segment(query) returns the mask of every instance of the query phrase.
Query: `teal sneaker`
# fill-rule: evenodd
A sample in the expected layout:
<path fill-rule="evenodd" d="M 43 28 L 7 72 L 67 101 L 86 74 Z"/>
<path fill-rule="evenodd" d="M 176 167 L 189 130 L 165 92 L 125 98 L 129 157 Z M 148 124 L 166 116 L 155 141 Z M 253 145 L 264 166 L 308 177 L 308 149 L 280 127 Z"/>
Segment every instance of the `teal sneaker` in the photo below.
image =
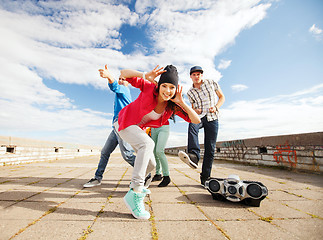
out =
<path fill-rule="evenodd" d="M 151 194 L 151 191 L 145 187 L 144 187 L 142 191 L 142 193 L 147 194 L 145 195 L 150 194 Z"/>
<path fill-rule="evenodd" d="M 137 193 L 130 189 L 124 198 L 124 201 L 126 205 L 131 212 L 134 217 L 138 219 L 148 219 L 150 218 L 150 214 L 149 212 L 145 210 L 144 203 L 145 202 L 143 202 L 146 195 L 147 194 L 143 192 L 141 193 Z"/>

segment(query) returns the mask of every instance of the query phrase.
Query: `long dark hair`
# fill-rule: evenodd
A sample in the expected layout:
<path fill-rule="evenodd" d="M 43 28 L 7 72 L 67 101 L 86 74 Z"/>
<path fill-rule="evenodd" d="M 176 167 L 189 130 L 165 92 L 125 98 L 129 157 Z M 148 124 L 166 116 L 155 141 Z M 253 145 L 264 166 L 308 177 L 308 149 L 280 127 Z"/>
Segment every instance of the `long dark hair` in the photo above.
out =
<path fill-rule="evenodd" d="M 168 99 L 166 109 L 170 109 L 173 113 L 170 118 L 171 119 L 175 122 L 175 118 L 176 112 L 181 112 L 185 115 L 187 114 L 182 108 L 172 101 Z M 159 91 L 159 85 L 156 89 L 156 93 L 158 97 Z M 175 98 L 176 94 L 175 92 L 175 94 L 172 98 L 172 99 Z"/>

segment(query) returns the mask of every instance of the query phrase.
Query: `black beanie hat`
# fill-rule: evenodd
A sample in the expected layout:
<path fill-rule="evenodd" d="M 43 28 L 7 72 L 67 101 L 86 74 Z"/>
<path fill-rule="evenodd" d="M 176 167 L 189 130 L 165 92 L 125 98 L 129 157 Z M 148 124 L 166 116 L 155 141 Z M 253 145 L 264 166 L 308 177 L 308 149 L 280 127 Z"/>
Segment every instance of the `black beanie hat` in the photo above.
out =
<path fill-rule="evenodd" d="M 170 83 L 176 86 L 177 89 L 178 83 L 178 73 L 176 67 L 172 65 L 167 65 L 164 69 L 164 70 L 168 70 L 167 71 L 161 74 L 158 84 L 158 91 L 160 86 L 160 85 L 164 83 Z"/>

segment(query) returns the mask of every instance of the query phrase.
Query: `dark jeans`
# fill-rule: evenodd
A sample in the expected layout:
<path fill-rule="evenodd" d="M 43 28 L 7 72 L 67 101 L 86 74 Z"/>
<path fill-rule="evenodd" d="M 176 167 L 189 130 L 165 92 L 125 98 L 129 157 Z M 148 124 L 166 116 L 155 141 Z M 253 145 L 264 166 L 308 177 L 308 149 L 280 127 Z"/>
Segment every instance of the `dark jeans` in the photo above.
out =
<path fill-rule="evenodd" d="M 217 135 L 218 133 L 218 120 L 211 121 L 207 121 L 206 116 L 201 119 L 201 123 L 197 124 L 189 123 L 188 132 L 188 149 L 187 149 L 189 153 L 194 153 L 200 160 L 200 147 L 198 137 L 199 129 L 204 128 L 204 155 L 202 169 L 201 177 L 206 178 L 210 177 L 215 152 Z"/>
<path fill-rule="evenodd" d="M 134 155 L 134 151 L 130 145 L 126 142 L 122 140 L 113 127 L 113 129 L 108 137 L 104 146 L 101 151 L 101 155 L 97 170 L 96 169 L 95 177 L 100 180 L 103 178 L 103 174 L 105 170 L 109 160 L 110 155 L 115 149 L 118 145 L 119 145 L 122 157 L 127 162 L 132 166 L 134 166 L 134 164 L 136 156 Z"/>

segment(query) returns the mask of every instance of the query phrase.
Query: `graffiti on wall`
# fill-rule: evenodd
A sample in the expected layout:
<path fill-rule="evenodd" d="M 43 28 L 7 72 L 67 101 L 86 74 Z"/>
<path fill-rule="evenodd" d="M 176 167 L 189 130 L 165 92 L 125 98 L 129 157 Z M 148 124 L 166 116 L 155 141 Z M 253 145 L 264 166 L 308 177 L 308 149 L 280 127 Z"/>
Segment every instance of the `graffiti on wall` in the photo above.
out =
<path fill-rule="evenodd" d="M 285 145 L 277 145 L 276 148 L 277 151 L 274 152 L 273 155 L 274 158 L 277 163 L 283 163 L 283 164 L 288 162 L 291 166 L 292 167 L 296 167 L 297 163 L 297 155 L 295 150 L 291 150 L 291 148 L 287 141 Z"/>
<path fill-rule="evenodd" d="M 233 147 L 241 145 L 244 145 L 244 140 L 236 140 L 234 141 L 227 141 L 222 143 L 221 146 L 224 147 Z"/>
<path fill-rule="evenodd" d="M 236 158 L 240 160 L 244 159 L 246 154 L 247 154 L 247 148 L 245 145 L 245 144 L 244 140 L 237 140 L 233 141 L 227 141 L 222 143 L 221 146 L 227 148 L 232 148 L 232 152 L 231 154 L 229 153 L 228 155 L 233 158 Z"/>

